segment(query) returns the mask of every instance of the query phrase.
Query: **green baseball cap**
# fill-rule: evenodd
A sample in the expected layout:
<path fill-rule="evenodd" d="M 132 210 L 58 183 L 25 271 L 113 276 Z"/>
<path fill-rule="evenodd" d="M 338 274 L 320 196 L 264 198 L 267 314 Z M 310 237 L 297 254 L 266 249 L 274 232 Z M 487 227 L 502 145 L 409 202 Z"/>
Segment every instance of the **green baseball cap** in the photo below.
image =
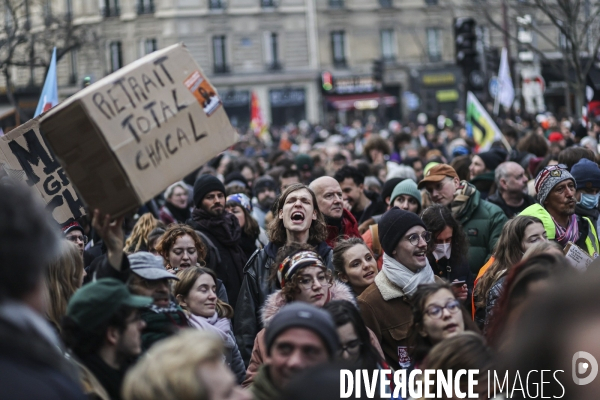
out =
<path fill-rule="evenodd" d="M 139 308 L 146 307 L 152 304 L 153 300 L 151 297 L 132 295 L 125 284 L 118 280 L 113 278 L 103 278 L 88 284 L 77 290 L 68 303 L 66 315 L 70 318 L 80 327 L 88 330 L 97 327 L 108 320 L 114 315 L 121 306 L 127 306 L 135 308 Z"/>

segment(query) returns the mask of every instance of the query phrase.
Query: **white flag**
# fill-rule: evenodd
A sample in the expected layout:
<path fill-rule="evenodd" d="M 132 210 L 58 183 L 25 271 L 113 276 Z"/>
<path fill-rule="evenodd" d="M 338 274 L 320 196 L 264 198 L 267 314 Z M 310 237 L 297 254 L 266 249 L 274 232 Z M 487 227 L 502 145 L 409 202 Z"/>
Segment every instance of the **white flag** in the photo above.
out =
<path fill-rule="evenodd" d="M 498 74 L 498 90 L 497 99 L 500 104 L 507 108 L 511 107 L 513 103 L 515 96 L 514 88 L 510 72 L 508 61 L 507 49 L 503 47 L 502 51 L 501 56 L 500 66 Z"/>

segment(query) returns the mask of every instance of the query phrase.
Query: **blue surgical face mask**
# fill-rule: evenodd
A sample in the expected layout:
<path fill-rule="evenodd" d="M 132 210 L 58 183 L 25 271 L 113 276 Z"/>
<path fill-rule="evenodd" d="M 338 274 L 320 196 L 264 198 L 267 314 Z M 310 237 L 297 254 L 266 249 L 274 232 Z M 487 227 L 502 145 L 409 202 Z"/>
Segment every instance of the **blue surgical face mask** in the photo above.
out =
<path fill-rule="evenodd" d="M 594 195 L 583 193 L 581 195 L 581 201 L 578 203 L 582 208 L 586 209 L 591 210 L 597 207 L 599 200 L 599 198 L 600 194 Z"/>

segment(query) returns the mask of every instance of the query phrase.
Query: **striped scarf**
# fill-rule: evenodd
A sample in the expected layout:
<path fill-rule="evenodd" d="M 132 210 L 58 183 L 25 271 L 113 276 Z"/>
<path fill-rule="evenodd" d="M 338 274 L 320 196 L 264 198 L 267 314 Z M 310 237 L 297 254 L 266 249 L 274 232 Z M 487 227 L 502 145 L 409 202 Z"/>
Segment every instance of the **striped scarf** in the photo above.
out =
<path fill-rule="evenodd" d="M 556 241 L 564 247 L 570 242 L 575 243 L 579 238 L 579 232 L 577 219 L 575 213 L 569 218 L 569 222 L 566 228 L 563 227 L 559 224 L 556 221 L 552 216 L 552 219 L 556 228 Z"/>

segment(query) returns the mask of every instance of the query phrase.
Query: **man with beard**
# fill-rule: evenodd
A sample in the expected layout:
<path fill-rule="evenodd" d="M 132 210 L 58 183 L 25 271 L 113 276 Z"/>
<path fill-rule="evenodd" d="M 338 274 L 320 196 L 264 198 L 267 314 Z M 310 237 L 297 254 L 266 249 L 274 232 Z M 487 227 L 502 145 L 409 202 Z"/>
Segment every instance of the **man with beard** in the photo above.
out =
<path fill-rule="evenodd" d="M 121 281 L 113 278 L 103 278 L 84 286 L 75 293 L 69 302 L 62 329 L 62 335 L 68 347 L 75 356 L 80 372 L 80 378 L 85 391 L 89 398 L 121 399 L 121 387 L 126 372 L 130 364 L 142 351 L 140 334 L 145 325 L 137 309 L 151 305 L 152 298 L 132 295 Z"/>
<path fill-rule="evenodd" d="M 524 210 L 520 215 L 529 215 L 538 217 L 544 224 L 548 239 L 554 240 L 564 247 L 571 241 L 594 258 L 599 254 L 599 244 L 595 227 L 589 218 L 575 214 L 576 206 L 576 181 L 563 164 L 545 167 L 535 179 L 535 186 L 539 203 L 531 206 Z"/>
<path fill-rule="evenodd" d="M 274 203 L 276 198 L 276 192 L 277 186 L 275 181 L 272 177 L 265 175 L 256 180 L 254 187 L 254 193 L 255 197 L 253 201 L 253 211 L 252 215 L 257 221 L 260 227 L 264 229 L 266 228 L 265 217 L 269 212 L 271 207 Z"/>
<path fill-rule="evenodd" d="M 220 262 L 216 264 L 215 272 L 225 286 L 230 305 L 236 304 L 243 277 L 243 269 L 248 259 L 240 245 L 242 231 L 237 218 L 234 214 L 225 212 L 225 187 L 219 179 L 210 175 L 203 175 L 197 179 L 194 185 L 193 197 L 195 208 L 190 219 L 186 223 L 203 235 L 203 241 L 207 238 L 219 253 Z M 211 265 L 208 259 L 206 264 Z"/>
<path fill-rule="evenodd" d="M 165 269 L 162 258 L 147 252 L 138 252 L 128 256 L 131 274 L 128 282 L 129 290 L 136 295 L 151 297 L 153 301 L 151 305 L 142 311 L 141 317 L 145 324 L 142 334 L 142 346 L 145 351 L 158 341 L 167 337 L 188 326 L 186 317 L 183 311 L 171 297 L 171 287 L 170 280 L 180 280 L 174 275 Z"/>
<path fill-rule="evenodd" d="M 350 166 L 345 166 L 335 173 L 334 178 L 340 185 L 343 192 L 344 200 L 349 204 L 352 214 L 358 222 L 360 224 L 373 216 L 384 213 L 388 206 L 382 201 L 377 193 L 366 191 L 364 187 L 364 176 L 357 168 Z"/>
<path fill-rule="evenodd" d="M 335 179 L 326 176 L 315 179 L 310 185 L 310 189 L 314 191 L 317 201 L 318 206 L 325 218 L 328 232 L 326 243 L 333 248 L 339 238 L 360 237 L 356 220 L 352 214 L 343 207 L 343 194 L 340 185 Z"/>

